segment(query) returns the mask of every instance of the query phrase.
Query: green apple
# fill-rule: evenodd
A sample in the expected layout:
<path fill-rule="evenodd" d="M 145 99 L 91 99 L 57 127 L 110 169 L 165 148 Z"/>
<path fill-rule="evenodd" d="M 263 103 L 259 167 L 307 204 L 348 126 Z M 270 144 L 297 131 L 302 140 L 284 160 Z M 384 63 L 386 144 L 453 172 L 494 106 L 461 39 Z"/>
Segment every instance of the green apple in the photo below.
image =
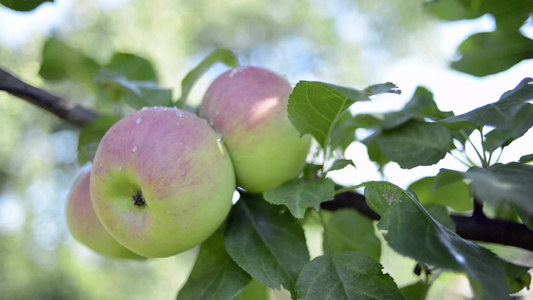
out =
<path fill-rule="evenodd" d="M 241 66 L 228 71 L 219 76 L 210 86 L 207 91 L 200 108 L 200 116 L 206 119 L 222 136 L 233 162 L 237 179 L 237 185 L 251 193 L 260 193 L 278 186 L 282 183 L 298 176 L 304 166 L 311 140 L 310 136 L 301 137 L 288 118 L 287 107 L 292 88 L 287 80 L 274 72 L 261 68 L 250 66 Z"/>
<path fill-rule="evenodd" d="M 143 257 L 136 254 L 126 248 L 117 242 L 106 230 L 99 220 L 92 206 L 90 195 L 90 171 L 86 170 L 79 175 L 75 180 L 72 186 L 68 196 L 66 208 L 66 216 L 67 224 L 71 233 L 76 240 L 101 255 L 112 258 L 137 259 L 143 259 Z"/>
<path fill-rule="evenodd" d="M 199 245 L 213 233 L 223 222 L 227 216 L 232 205 L 232 199 L 235 188 L 235 175 L 231 160 L 224 146 L 220 141 L 217 134 L 205 121 L 192 113 L 174 108 L 152 107 L 135 112 L 122 119 L 109 129 L 102 139 L 96 152 L 91 173 L 91 199 L 98 217 L 111 235 L 123 245 L 134 252 L 147 257 L 165 257 L 174 255 Z"/>

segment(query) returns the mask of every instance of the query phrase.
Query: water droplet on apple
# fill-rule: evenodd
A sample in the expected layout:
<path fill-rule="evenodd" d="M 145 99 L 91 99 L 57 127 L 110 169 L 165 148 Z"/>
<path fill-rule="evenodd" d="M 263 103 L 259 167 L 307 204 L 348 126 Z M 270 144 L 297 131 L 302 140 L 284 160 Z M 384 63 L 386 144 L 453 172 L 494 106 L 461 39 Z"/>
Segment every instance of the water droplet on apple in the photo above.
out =
<path fill-rule="evenodd" d="M 142 120 L 142 118 L 140 117 L 136 120 L 136 124 L 141 124 Z"/>
<path fill-rule="evenodd" d="M 217 141 L 219 142 L 223 142 L 223 137 L 222 133 L 218 133 L 217 137 Z"/>
<path fill-rule="evenodd" d="M 183 112 L 178 110 L 177 112 L 176 110 L 176 116 L 178 116 L 180 118 L 184 117 L 184 113 Z"/>
<path fill-rule="evenodd" d="M 102 167 L 102 164 L 99 164 L 99 167 Z"/>
<path fill-rule="evenodd" d="M 155 107 L 150 107 L 151 110 L 154 111 L 160 112 L 168 110 L 168 108 L 160 106 L 153 106 Z"/>
<path fill-rule="evenodd" d="M 150 109 L 150 107 L 144 107 L 140 110 L 145 111 Z"/>
<path fill-rule="evenodd" d="M 135 145 L 132 149 L 131 147 L 131 151 L 135 153 L 137 151 L 137 147 Z"/>
<path fill-rule="evenodd" d="M 118 170 L 121 171 L 122 169 L 121 165 L 120 167 L 119 165 Z"/>
<path fill-rule="evenodd" d="M 237 73 L 241 71 L 241 68 L 237 67 L 237 68 L 232 69 L 229 75 L 230 78 L 233 78 Z"/>

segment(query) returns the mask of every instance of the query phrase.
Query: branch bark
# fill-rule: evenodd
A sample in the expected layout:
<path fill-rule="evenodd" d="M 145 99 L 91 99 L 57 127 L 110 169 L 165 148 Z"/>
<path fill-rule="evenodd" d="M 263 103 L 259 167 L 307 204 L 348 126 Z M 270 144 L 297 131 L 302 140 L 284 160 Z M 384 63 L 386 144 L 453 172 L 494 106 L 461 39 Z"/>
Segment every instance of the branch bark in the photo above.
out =
<path fill-rule="evenodd" d="M 51 94 L 45 91 L 28 84 L 17 78 L 0 67 L 0 89 L 12 95 L 27 101 L 52 113 L 61 119 L 80 127 L 83 127 L 98 117 L 100 117 L 98 113 L 92 110 L 83 107 L 78 104 Z"/>
<path fill-rule="evenodd" d="M 456 233 L 464 239 L 516 247 L 531 251 L 533 251 L 533 232 L 525 225 L 505 220 L 496 219 L 492 219 L 484 217 L 451 215 L 451 219 L 455 222 Z M 354 192 L 347 192 L 336 195 L 334 200 L 322 203 L 320 208 L 333 211 L 345 208 L 352 208 L 357 210 L 366 216 L 374 220 L 379 220 L 380 216 L 373 211 L 366 203 L 365 196 Z"/>

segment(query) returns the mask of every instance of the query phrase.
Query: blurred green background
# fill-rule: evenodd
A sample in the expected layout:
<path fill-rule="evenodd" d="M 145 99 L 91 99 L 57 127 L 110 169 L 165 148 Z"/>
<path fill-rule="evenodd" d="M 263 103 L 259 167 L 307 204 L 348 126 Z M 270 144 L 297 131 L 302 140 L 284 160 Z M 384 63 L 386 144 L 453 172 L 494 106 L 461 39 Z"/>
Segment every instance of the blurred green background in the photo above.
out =
<path fill-rule="evenodd" d="M 27 82 L 91 108 L 96 101 L 88 87 L 78 81 L 46 82 L 38 76 L 43 45 L 49 37 L 57 38 L 102 64 L 107 64 L 116 51 L 133 53 L 149 59 L 158 71 L 161 85 L 173 89 L 175 95 L 180 95 L 180 81 L 198 62 L 215 48 L 228 48 L 239 54 L 241 63 L 266 67 L 286 76 L 294 84 L 300 79 L 324 81 L 359 88 L 391 80 L 403 90 L 403 96 L 379 96 L 378 105 L 364 104 L 361 109 L 383 111 L 401 107 L 421 82 L 433 90 L 440 108 L 461 113 L 497 99 L 505 91 L 512 88 L 533 69 L 531 62 L 525 61 L 499 75 L 477 78 L 450 70 L 448 65 L 461 41 L 473 32 L 493 30 L 494 20 L 486 16 L 472 21 L 442 22 L 425 13 L 420 0 L 307 1 L 255 0 L 216 1 L 126 0 L 105 1 L 59 0 L 47 3 L 30 13 L 17 13 L 0 6 L 0 65 Z M 174 257 L 137 262 L 126 262 L 102 258 L 73 240 L 66 226 L 64 209 L 69 187 L 81 167 L 77 161 L 77 140 L 79 129 L 28 103 L 0 92 L 0 299 L 173 299 L 189 273 L 197 253 L 196 249 Z M 383 263 L 400 285 L 411 282 L 414 263 L 385 249 Z M 464 280 L 447 274 L 445 280 L 434 287 L 431 296 L 435 299 L 458 299 L 468 287 Z M 380 177 L 366 157 L 354 158 L 358 169 L 338 180 L 359 182 Z M 191 102 L 198 103 L 210 81 L 225 68 L 217 64 L 192 90 Z M 313 256 L 319 255 L 320 246 L 319 229 L 311 226 L 307 230 Z M 391 181 L 404 186 L 417 178 L 393 175 L 404 174 L 397 167 L 388 171 Z M 501 253 L 524 263 L 533 261 L 532 255 L 509 248 Z M 435 168 L 420 168 L 416 174 L 435 174 Z M 273 299 L 285 299 L 287 295 L 274 292 Z M 369 174 L 365 166 L 375 173 Z"/>

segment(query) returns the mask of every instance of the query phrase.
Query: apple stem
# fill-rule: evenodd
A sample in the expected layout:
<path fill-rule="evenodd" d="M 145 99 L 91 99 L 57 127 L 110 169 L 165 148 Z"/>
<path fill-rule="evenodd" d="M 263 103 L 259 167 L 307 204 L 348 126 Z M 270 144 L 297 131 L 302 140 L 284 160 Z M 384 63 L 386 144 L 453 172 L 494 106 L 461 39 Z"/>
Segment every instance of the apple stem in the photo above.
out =
<path fill-rule="evenodd" d="M 141 191 L 139 191 L 132 197 L 135 206 L 142 207 L 146 206 L 146 202 Z"/>

